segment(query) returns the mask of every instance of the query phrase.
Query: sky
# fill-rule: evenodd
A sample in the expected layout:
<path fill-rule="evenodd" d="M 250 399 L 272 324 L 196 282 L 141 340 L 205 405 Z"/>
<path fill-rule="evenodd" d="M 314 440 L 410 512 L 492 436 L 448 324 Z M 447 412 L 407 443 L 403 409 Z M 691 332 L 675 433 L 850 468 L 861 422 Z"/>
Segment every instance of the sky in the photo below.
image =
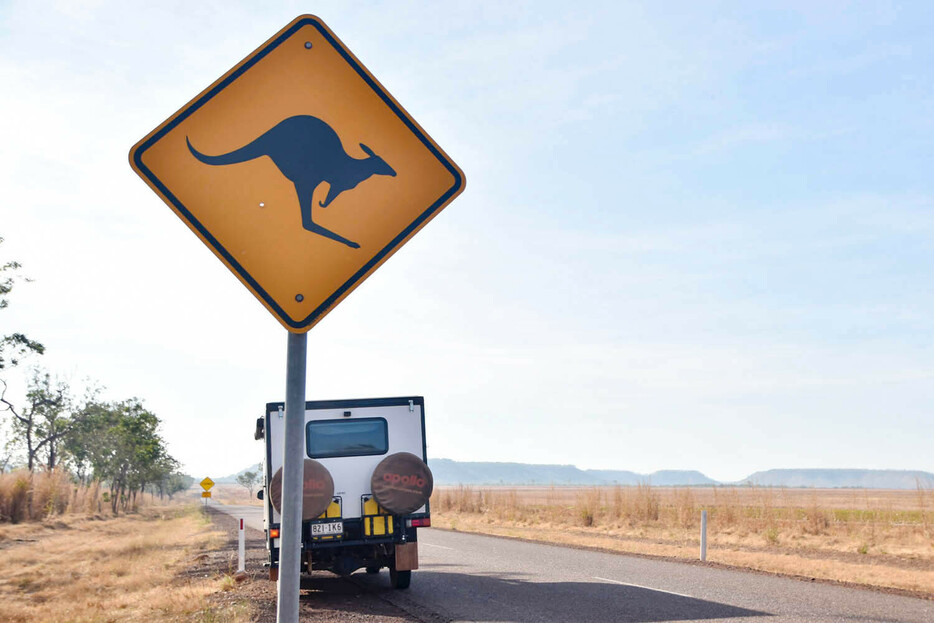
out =
<path fill-rule="evenodd" d="M 296 16 L 311 11 L 323 20 L 466 173 L 467 190 L 309 333 L 307 399 L 424 395 L 429 456 L 468 461 L 512 461 L 624 470 L 694 469 L 726 482 L 769 468 L 861 468 L 934 470 L 934 294 L 930 285 L 934 246 L 934 73 L 934 7 L 931 3 L 789 2 L 443 2 L 44 2 L 0 1 L 0 237 L 0 261 L 17 260 L 33 282 L 19 285 L 0 317 L 0 334 L 22 331 L 48 348 L 35 362 L 79 387 L 97 382 L 109 400 L 139 396 L 161 419 L 170 451 L 195 477 L 228 475 L 262 459 L 263 447 L 251 435 L 266 402 L 284 400 L 286 330 L 128 167 L 130 147 Z M 21 396 L 26 367 L 5 374 L 13 397 Z"/>

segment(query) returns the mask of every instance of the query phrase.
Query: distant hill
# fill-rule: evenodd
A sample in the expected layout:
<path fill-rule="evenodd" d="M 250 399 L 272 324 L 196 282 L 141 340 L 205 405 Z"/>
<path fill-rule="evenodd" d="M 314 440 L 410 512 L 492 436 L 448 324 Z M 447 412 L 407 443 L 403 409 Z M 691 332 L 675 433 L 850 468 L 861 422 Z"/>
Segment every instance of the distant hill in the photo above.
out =
<path fill-rule="evenodd" d="M 666 470 L 660 470 L 647 475 L 645 478 L 651 484 L 657 486 L 683 486 L 688 485 L 692 486 L 713 485 L 721 484 L 700 472 L 692 470 L 688 471 Z"/>
<path fill-rule="evenodd" d="M 697 471 L 662 470 L 647 474 L 618 470 L 583 470 L 571 465 L 545 465 L 514 463 L 476 462 L 461 462 L 448 459 L 430 459 L 429 464 L 435 477 L 435 482 L 444 485 L 462 484 L 481 485 L 616 485 L 631 486 L 643 483 L 660 486 L 745 485 L 826 488 L 915 489 L 919 482 L 926 488 L 934 488 L 934 474 L 920 471 L 850 469 L 779 469 L 757 472 L 736 483 L 718 482 Z"/>
<path fill-rule="evenodd" d="M 533 484 L 582 485 L 590 485 L 605 484 L 601 478 L 591 475 L 571 465 L 539 465 L 516 463 L 476 462 L 460 462 L 447 459 L 429 459 L 429 466 L 437 484 L 529 485 Z"/>
<path fill-rule="evenodd" d="M 926 488 L 934 488 L 934 474 L 921 471 L 850 469 L 775 469 L 754 473 L 739 483 L 764 486 L 835 488 L 911 489 L 915 489 L 919 484 Z"/>
<path fill-rule="evenodd" d="M 719 483 L 697 471 L 660 470 L 649 474 L 641 474 L 629 471 L 609 470 L 586 470 L 585 473 L 599 479 L 601 484 L 617 485 L 627 485 L 631 486 L 646 483 L 657 486 L 687 486 L 714 485 Z"/>
<path fill-rule="evenodd" d="M 236 478 L 240 475 L 247 471 L 253 471 L 262 474 L 262 463 L 254 463 L 237 472 L 220 478 L 211 478 L 218 484 L 236 484 Z"/>
<path fill-rule="evenodd" d="M 582 470 L 572 465 L 514 463 L 510 462 L 464 462 L 441 458 L 428 460 L 436 485 L 558 485 L 599 486 L 612 485 L 633 486 L 644 483 L 656 486 L 694 486 L 717 485 L 742 486 L 749 485 L 782 487 L 898 489 L 915 489 L 919 483 L 925 488 L 934 489 L 934 473 L 918 471 L 851 469 L 776 469 L 757 472 L 740 481 L 731 483 L 716 481 L 697 471 L 662 470 L 647 474 L 621 470 Z M 212 478 L 218 483 L 235 483 L 237 476 L 247 470 L 262 471 L 255 463 L 236 473 L 220 478 Z"/>
<path fill-rule="evenodd" d="M 660 486 L 710 485 L 719 483 L 696 471 L 681 471 L 665 470 L 647 474 L 616 470 L 583 470 L 571 465 L 560 465 L 484 462 L 461 462 L 448 459 L 429 459 L 429 464 L 437 484 L 515 485 L 615 485 L 634 485 L 645 483 Z"/>
<path fill-rule="evenodd" d="M 600 484 L 636 485 L 645 481 L 645 476 L 631 471 L 615 470 L 586 470 L 585 473 L 597 479 Z"/>

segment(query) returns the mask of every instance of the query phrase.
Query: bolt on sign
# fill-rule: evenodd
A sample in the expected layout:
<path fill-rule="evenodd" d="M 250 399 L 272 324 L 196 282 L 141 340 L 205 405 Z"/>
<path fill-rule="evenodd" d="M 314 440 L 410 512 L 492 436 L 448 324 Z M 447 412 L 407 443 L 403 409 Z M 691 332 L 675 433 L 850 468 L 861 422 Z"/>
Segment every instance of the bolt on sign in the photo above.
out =
<path fill-rule="evenodd" d="M 301 334 L 312 327 L 464 189 L 465 177 L 457 166 L 320 19 L 307 15 L 298 17 L 140 141 L 130 152 L 130 165 L 288 330 Z"/>
<path fill-rule="evenodd" d="M 215 485 L 214 481 L 207 477 L 200 482 L 200 486 L 207 492 Z"/>

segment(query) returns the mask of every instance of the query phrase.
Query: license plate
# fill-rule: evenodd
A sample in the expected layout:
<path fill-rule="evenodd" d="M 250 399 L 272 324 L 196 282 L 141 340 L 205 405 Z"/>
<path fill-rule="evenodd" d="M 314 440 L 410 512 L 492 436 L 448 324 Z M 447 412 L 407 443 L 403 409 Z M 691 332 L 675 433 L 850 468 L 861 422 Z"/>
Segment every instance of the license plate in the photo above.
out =
<path fill-rule="evenodd" d="M 316 523 L 311 524 L 311 533 L 312 537 L 331 536 L 340 536 L 343 532 L 343 525 L 342 521 L 334 521 L 336 522 Z"/>

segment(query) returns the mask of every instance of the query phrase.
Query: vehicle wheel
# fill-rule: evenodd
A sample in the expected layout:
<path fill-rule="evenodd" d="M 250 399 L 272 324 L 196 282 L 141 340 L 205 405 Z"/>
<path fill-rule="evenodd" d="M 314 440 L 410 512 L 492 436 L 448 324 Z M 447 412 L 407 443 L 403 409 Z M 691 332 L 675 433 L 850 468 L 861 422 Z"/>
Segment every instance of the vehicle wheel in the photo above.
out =
<path fill-rule="evenodd" d="M 391 586 L 395 589 L 405 589 L 410 586 L 411 578 L 411 571 L 397 571 L 394 569 L 390 568 L 390 578 Z"/>
<path fill-rule="evenodd" d="M 380 570 L 380 567 L 374 566 L 368 566 L 370 567 L 366 567 L 366 573 L 369 574 L 378 574 Z"/>

